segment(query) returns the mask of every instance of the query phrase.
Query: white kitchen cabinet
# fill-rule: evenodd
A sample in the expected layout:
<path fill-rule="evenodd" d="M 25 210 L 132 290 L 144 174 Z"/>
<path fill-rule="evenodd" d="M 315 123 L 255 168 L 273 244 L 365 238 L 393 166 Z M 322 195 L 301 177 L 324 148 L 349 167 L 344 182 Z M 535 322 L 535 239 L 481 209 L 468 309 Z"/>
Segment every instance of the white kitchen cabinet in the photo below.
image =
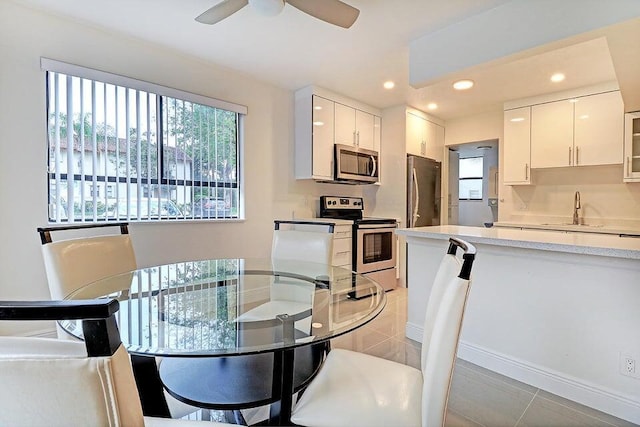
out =
<path fill-rule="evenodd" d="M 623 139 L 623 103 L 619 91 L 609 92 L 547 103 L 533 106 L 531 116 L 531 168 L 539 168 L 617 164 L 622 163 Z"/>
<path fill-rule="evenodd" d="M 376 149 L 374 140 L 379 138 L 380 127 L 376 128 L 378 134 L 376 138 L 375 116 L 367 112 L 338 103 L 335 103 L 335 143 L 355 146 L 361 148 L 372 150 Z"/>
<path fill-rule="evenodd" d="M 563 167 L 572 165 L 573 154 L 573 126 L 574 108 L 573 103 L 566 100 L 531 106 L 531 168 Z"/>
<path fill-rule="evenodd" d="M 574 137 L 574 165 L 579 166 L 613 164 L 619 164 L 623 162 L 624 105 L 619 91 L 615 91 L 578 98 L 574 105 L 575 116 L 574 121 L 575 130 Z"/>
<path fill-rule="evenodd" d="M 530 172 L 531 150 L 531 106 L 504 111 L 504 141 L 503 145 L 504 157 L 503 155 L 504 163 L 503 171 L 504 177 L 504 184 L 510 185 L 531 184 L 531 178 Z"/>
<path fill-rule="evenodd" d="M 335 224 L 334 229 L 333 251 L 332 262 L 333 266 L 341 267 L 351 271 L 352 269 L 352 225 L 339 225 Z"/>
<path fill-rule="evenodd" d="M 624 182 L 640 182 L 640 112 L 634 112 L 625 114 L 624 147 Z"/>
<path fill-rule="evenodd" d="M 416 155 L 431 158 L 441 162 L 442 160 L 444 148 L 444 127 L 423 118 L 410 112 L 407 112 L 406 125 L 406 146 L 408 154 Z"/>
<path fill-rule="evenodd" d="M 314 179 L 320 181 L 334 181 L 334 143 L 356 146 L 377 151 L 381 151 L 381 122 L 380 111 L 353 100 L 314 86 L 308 86 L 295 92 L 295 179 Z"/>
<path fill-rule="evenodd" d="M 334 146 L 333 140 L 334 134 L 334 101 L 315 95 L 310 94 L 296 99 L 296 117 L 295 130 L 296 134 L 295 173 L 297 179 L 310 178 L 321 180 L 333 180 Z"/>

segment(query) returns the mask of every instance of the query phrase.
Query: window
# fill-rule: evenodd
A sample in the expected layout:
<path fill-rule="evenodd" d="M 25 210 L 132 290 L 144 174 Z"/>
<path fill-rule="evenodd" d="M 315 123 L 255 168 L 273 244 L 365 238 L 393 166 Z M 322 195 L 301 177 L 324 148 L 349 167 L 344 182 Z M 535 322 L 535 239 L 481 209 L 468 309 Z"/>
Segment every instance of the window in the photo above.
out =
<path fill-rule="evenodd" d="M 124 77 L 42 58 L 42 66 L 47 75 L 48 187 L 49 222 L 90 222 L 114 220 L 184 220 L 238 218 L 241 206 L 239 153 L 242 119 L 246 112 L 245 107 Z"/>
<path fill-rule="evenodd" d="M 474 157 L 470 158 L 463 158 L 459 159 L 459 200 L 482 200 L 483 196 L 483 157 Z"/>

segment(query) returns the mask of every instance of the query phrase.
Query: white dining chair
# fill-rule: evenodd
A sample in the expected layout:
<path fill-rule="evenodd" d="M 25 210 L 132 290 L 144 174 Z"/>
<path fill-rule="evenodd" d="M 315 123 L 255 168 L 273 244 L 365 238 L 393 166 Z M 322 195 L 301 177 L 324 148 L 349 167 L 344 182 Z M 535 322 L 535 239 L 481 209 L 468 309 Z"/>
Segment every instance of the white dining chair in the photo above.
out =
<path fill-rule="evenodd" d="M 271 258 L 273 271 L 293 272 L 313 280 L 326 278 L 329 274 L 333 250 L 333 224 L 305 224 L 300 221 L 291 222 L 277 220 L 274 227 Z M 309 316 L 296 322 L 295 328 L 307 334 L 311 334 L 311 310 L 315 293 L 315 283 L 310 281 L 304 286 L 300 280 L 290 280 L 283 276 L 275 275 L 270 288 L 269 300 L 239 315 L 236 321 L 255 321 L 275 318 L 280 313 L 294 314 L 309 311 Z M 309 226 L 301 230 L 295 228 L 287 229 L 281 229 L 282 223 L 294 227 Z"/>
<path fill-rule="evenodd" d="M 52 299 L 61 300 L 74 291 L 97 280 L 127 272 L 137 269 L 137 263 L 127 223 L 108 223 L 106 224 L 84 224 L 58 227 L 38 228 L 46 274 Z M 163 392 L 169 411 L 174 418 L 181 418 L 200 409 L 181 402 L 171 396 L 167 392 Z M 68 233 L 75 235 L 80 232 L 94 233 L 107 227 L 119 229 L 119 234 L 95 235 L 53 241 L 52 233 Z M 76 338 L 56 324 L 58 339 L 78 340 Z M 84 295 L 85 299 L 99 296 L 97 295 Z M 156 363 L 160 364 L 163 358 L 156 358 Z M 100 295 L 110 293 L 106 288 Z M 123 281 L 128 279 L 123 275 Z M 116 286 L 117 290 L 123 287 Z"/>
<path fill-rule="evenodd" d="M 451 238 L 448 250 L 440 265 L 434 281 L 426 311 L 420 370 L 403 364 L 361 353 L 340 349 L 332 349 L 319 372 L 294 407 L 291 420 L 297 425 L 310 426 L 413 426 L 432 427 L 444 425 L 447 404 L 463 317 L 471 281 L 470 274 L 476 251 L 474 246 L 460 239 Z M 458 247 L 464 250 L 461 259 L 456 254 Z"/>
<path fill-rule="evenodd" d="M 114 315 L 118 308 L 118 301 L 103 299 L 97 300 L 63 301 L 0 301 L 0 320 L 24 321 L 29 320 L 83 319 L 86 342 L 34 337 L 0 337 L 0 426 L 65 426 L 148 426 L 152 427 L 225 426 L 229 424 L 160 418 L 143 416 L 130 361 L 126 350 L 121 343 Z"/>

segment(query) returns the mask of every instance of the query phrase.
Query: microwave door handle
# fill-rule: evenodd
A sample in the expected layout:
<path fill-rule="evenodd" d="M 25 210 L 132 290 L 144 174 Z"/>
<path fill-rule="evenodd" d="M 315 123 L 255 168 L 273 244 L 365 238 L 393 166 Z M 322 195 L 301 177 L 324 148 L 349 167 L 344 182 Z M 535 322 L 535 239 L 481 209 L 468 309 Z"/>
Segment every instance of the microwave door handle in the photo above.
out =
<path fill-rule="evenodd" d="M 372 177 L 375 176 L 376 172 L 376 160 L 374 156 L 370 156 L 371 158 L 372 163 L 373 167 L 371 174 Z"/>
<path fill-rule="evenodd" d="M 411 226 L 414 227 L 417 220 L 420 216 L 418 213 L 419 197 L 419 190 L 417 177 L 415 168 L 413 168 L 412 172 L 413 180 L 415 191 L 415 203 L 412 215 L 412 222 Z"/>

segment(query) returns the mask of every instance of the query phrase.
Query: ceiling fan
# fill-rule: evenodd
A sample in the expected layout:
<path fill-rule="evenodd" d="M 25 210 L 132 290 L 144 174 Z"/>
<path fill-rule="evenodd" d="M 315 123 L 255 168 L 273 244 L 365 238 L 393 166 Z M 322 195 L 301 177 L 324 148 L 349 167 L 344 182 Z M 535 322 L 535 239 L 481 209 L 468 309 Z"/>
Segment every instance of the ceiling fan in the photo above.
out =
<path fill-rule="evenodd" d="M 194 19 L 203 24 L 214 24 L 226 18 L 249 4 L 263 15 L 270 16 L 278 15 L 286 3 L 314 17 L 329 23 L 345 28 L 349 28 L 356 20 L 360 12 L 359 10 L 339 0 L 223 0 Z"/>

